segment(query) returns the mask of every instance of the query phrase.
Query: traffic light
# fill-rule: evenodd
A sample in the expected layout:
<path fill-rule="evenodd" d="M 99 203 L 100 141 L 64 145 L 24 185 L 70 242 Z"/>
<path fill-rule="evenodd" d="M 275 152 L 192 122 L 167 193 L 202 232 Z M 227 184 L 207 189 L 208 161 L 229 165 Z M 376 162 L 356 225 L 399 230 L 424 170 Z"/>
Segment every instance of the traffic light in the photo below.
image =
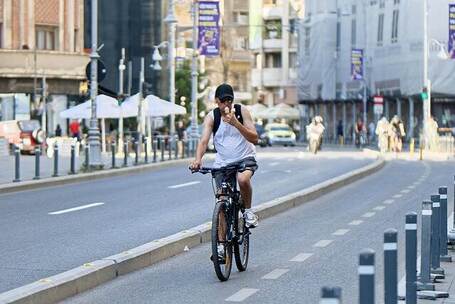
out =
<path fill-rule="evenodd" d="M 427 87 L 423 87 L 421 95 L 422 100 L 427 100 L 428 98 L 428 91 Z"/>

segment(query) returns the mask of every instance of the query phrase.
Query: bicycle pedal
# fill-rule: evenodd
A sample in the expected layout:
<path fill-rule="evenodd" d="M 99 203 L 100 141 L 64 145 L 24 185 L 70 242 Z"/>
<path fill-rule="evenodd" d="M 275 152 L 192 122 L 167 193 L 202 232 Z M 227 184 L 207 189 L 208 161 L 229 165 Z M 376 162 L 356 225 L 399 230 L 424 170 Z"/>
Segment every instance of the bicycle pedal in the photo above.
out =
<path fill-rule="evenodd" d="M 221 264 L 225 264 L 225 262 L 224 258 L 222 258 L 218 257 L 218 262 Z M 211 261 L 214 262 L 213 255 L 211 255 L 210 258 Z"/>

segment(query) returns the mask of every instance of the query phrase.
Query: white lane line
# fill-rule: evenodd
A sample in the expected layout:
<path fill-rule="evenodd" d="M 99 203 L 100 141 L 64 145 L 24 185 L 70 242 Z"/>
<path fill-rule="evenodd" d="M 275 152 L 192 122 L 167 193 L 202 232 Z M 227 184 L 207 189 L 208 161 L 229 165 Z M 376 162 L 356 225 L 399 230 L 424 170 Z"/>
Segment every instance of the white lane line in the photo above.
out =
<path fill-rule="evenodd" d="M 201 183 L 200 181 L 192 181 L 194 182 L 190 182 L 176 185 L 168 186 L 169 189 L 174 189 L 178 188 L 185 187 Z"/>
<path fill-rule="evenodd" d="M 399 192 L 403 193 L 408 193 L 411 191 L 408 189 L 404 189 Z"/>
<path fill-rule="evenodd" d="M 281 163 L 277 162 L 273 162 L 268 165 L 273 167 L 274 166 L 280 165 L 279 164 Z"/>
<path fill-rule="evenodd" d="M 259 291 L 259 289 L 245 288 L 243 288 L 236 293 L 226 299 L 225 301 L 234 302 L 241 302 L 243 301 L 254 294 Z"/>
<path fill-rule="evenodd" d="M 332 234 L 332 235 L 339 236 L 344 235 L 351 230 L 348 229 L 340 229 L 338 230 L 333 233 Z"/>
<path fill-rule="evenodd" d="M 364 222 L 361 220 L 355 220 L 351 222 L 350 221 L 349 225 L 356 226 L 361 224 L 362 223 Z"/>
<path fill-rule="evenodd" d="M 376 213 L 374 212 L 368 212 L 364 214 L 361 216 L 367 218 L 373 217 Z"/>
<path fill-rule="evenodd" d="M 282 269 L 278 268 L 263 276 L 262 279 L 269 280 L 273 280 L 277 279 L 290 270 L 288 269 Z"/>
<path fill-rule="evenodd" d="M 374 208 L 373 209 L 373 210 L 380 211 L 386 208 L 385 206 L 378 206 Z"/>
<path fill-rule="evenodd" d="M 414 189 L 415 187 L 415 185 L 411 185 L 406 188 L 410 189 Z"/>
<path fill-rule="evenodd" d="M 51 212 L 47 213 L 50 215 L 58 215 L 75 211 L 81 210 L 98 206 L 103 205 L 105 204 L 102 202 L 98 202 L 100 203 L 94 203 L 81 206 L 67 209 Z"/>
<path fill-rule="evenodd" d="M 322 248 L 328 246 L 331 242 L 332 244 L 333 240 L 321 240 L 319 241 L 312 246 L 315 247 L 320 247 Z"/>
<path fill-rule="evenodd" d="M 293 171 L 291 170 L 286 170 L 283 172 L 287 173 L 291 173 Z"/>
<path fill-rule="evenodd" d="M 392 199 L 388 199 L 384 201 L 383 204 L 391 204 L 395 201 Z"/>
<path fill-rule="evenodd" d="M 397 194 L 392 197 L 394 198 L 398 198 L 402 197 L 402 194 Z"/>
<path fill-rule="evenodd" d="M 261 174 L 265 174 L 269 172 L 268 170 L 261 170 L 260 172 Z"/>
<path fill-rule="evenodd" d="M 292 262 L 303 262 L 307 259 L 311 257 L 314 254 L 312 253 L 301 253 L 299 254 L 290 260 Z"/>

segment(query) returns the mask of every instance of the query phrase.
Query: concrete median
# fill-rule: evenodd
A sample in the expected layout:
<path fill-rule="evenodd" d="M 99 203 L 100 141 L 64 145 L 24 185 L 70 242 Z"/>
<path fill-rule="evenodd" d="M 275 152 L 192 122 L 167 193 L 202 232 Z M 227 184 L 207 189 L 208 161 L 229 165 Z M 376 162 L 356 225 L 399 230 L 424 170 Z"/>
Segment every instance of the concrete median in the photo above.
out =
<path fill-rule="evenodd" d="M 54 303 L 88 290 L 124 274 L 144 268 L 183 252 L 188 249 L 210 241 L 211 222 L 208 222 L 161 239 L 156 240 L 121 253 L 95 261 L 62 273 L 0 294 L 0 303 Z M 267 218 L 309 201 L 354 182 L 381 169 L 385 164 L 384 159 L 378 159 L 374 163 L 326 181 L 298 192 L 258 205 L 255 210 L 261 219 Z"/>

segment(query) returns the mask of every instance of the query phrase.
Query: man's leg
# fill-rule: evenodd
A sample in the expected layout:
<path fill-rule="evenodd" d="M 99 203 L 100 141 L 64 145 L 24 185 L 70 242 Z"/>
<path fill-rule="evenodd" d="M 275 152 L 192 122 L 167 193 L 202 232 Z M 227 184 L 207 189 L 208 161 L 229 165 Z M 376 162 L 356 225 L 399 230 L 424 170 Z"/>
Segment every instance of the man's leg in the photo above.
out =
<path fill-rule="evenodd" d="M 251 183 L 250 181 L 253 174 L 253 172 L 249 170 L 245 170 L 245 171 L 238 173 L 237 179 L 239 184 L 240 190 L 241 195 L 244 203 L 244 207 L 247 209 L 251 208 L 252 200 L 252 190 Z"/>

